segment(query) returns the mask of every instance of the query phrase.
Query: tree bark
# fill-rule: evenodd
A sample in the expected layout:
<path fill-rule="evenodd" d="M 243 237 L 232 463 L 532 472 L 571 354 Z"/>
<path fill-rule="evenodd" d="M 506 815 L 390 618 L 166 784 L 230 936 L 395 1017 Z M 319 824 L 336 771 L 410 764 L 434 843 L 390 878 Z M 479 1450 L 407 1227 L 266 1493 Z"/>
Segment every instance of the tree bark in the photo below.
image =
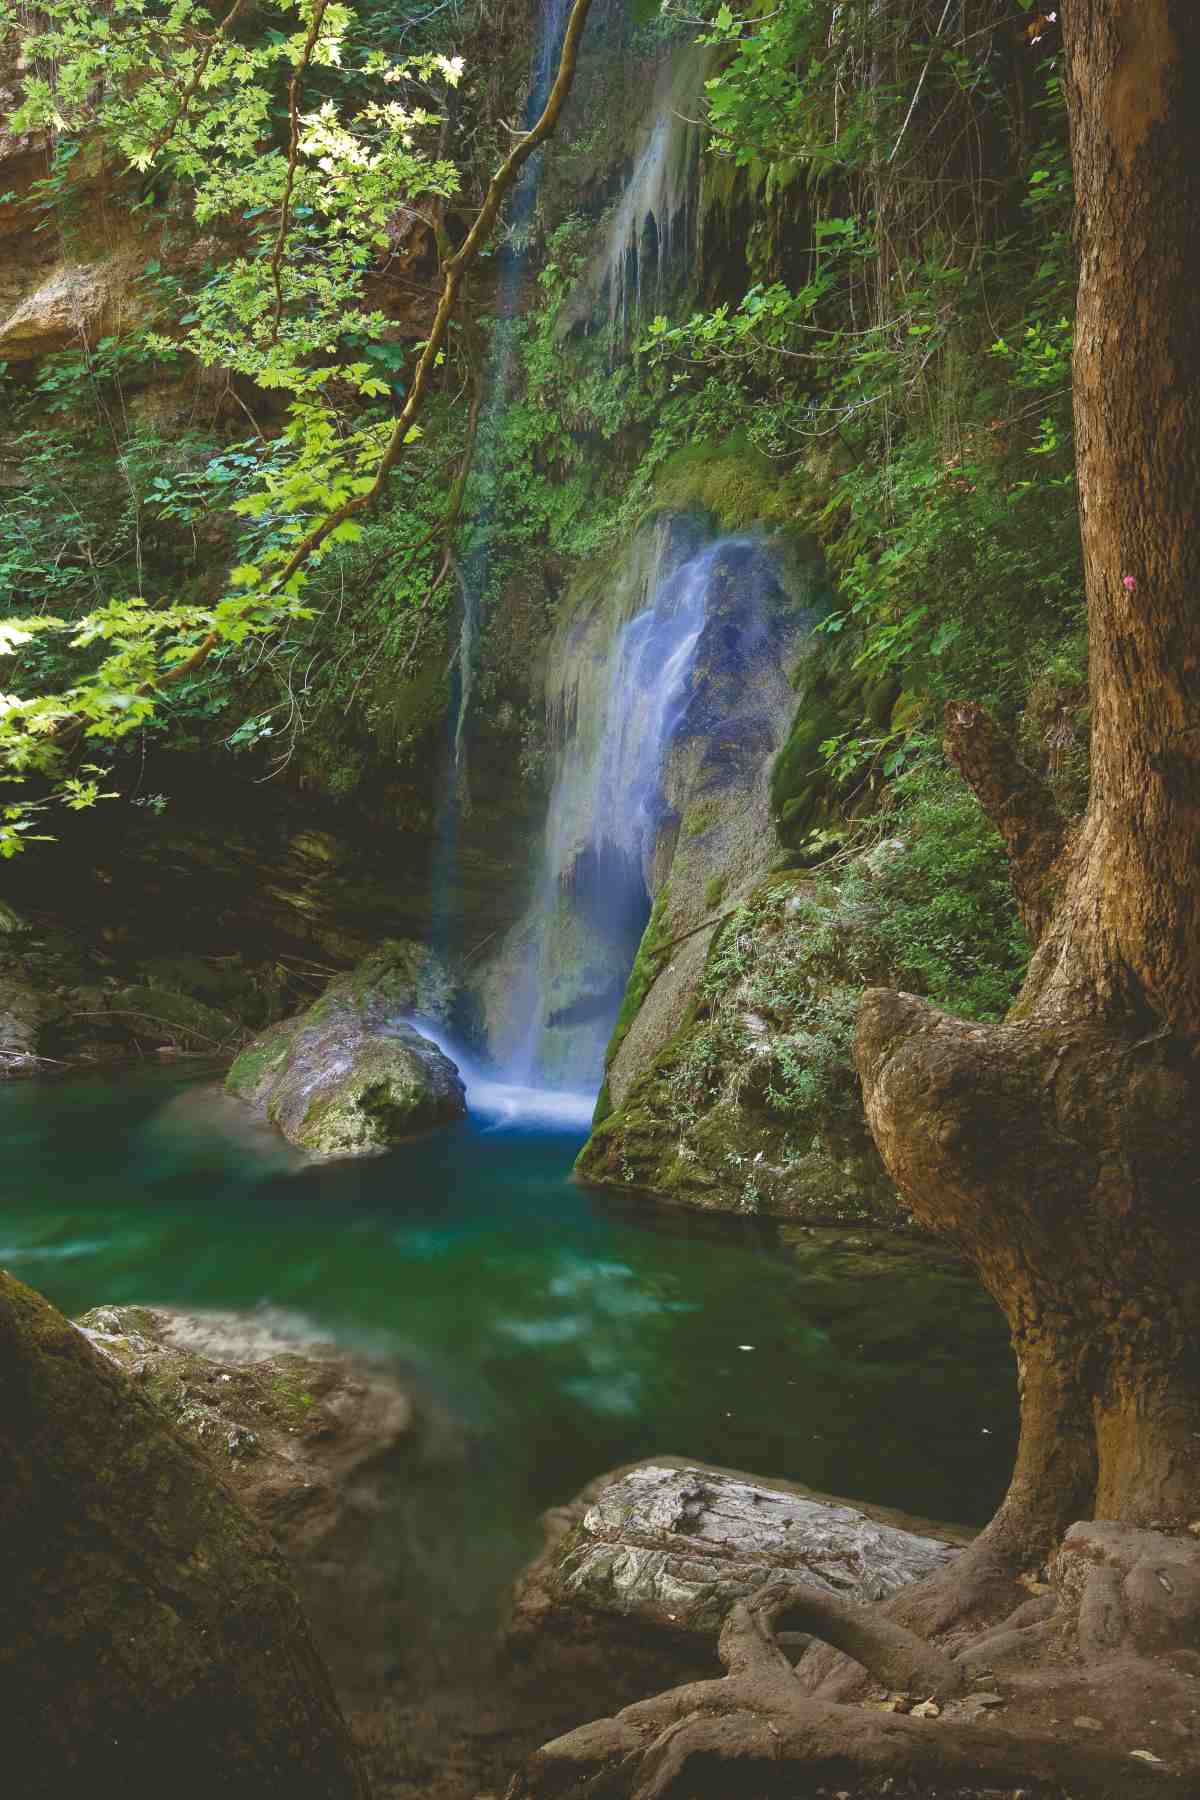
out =
<path fill-rule="evenodd" d="M 970 785 L 1004 839 L 1009 857 L 1011 882 L 1022 921 L 1035 944 L 1043 935 L 1053 915 L 1057 866 L 1066 842 L 1066 824 L 1049 789 L 1019 758 L 1011 741 L 998 729 L 983 708 L 974 703 L 954 701 L 945 707 L 945 750 Z"/>
<path fill-rule="evenodd" d="M 1071 849 L 1059 857 L 1056 821 L 970 705 L 948 708 L 949 748 L 1008 840 L 1016 893 L 1037 943 L 1025 988 L 1007 1024 L 987 1027 L 948 1018 L 912 997 L 877 991 L 864 996 L 857 1051 L 870 1123 L 885 1162 L 918 1216 L 970 1255 L 1009 1318 L 1021 1376 L 1022 1444 L 1009 1497 L 981 1543 L 1019 1560 L 1042 1556 L 1069 1521 L 1081 1515 L 1186 1524 L 1200 1511 L 1200 756 L 1200 321 L 1195 272 L 1200 266 L 1200 9 L 1190 0 L 1075 0 L 1064 19 L 1081 272 L 1074 365 L 1081 515 L 1089 609 L 1093 763 L 1088 811 Z"/>

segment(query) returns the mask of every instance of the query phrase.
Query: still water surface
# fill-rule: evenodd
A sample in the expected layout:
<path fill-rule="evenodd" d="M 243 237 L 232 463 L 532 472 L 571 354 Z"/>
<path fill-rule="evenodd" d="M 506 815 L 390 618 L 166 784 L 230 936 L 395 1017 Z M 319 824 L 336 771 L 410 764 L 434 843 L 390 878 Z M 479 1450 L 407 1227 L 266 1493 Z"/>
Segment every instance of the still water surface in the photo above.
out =
<path fill-rule="evenodd" d="M 790 1246 L 752 1222 L 714 1225 L 621 1212 L 568 1179 L 583 1133 L 577 1121 L 503 1106 L 374 1160 L 307 1165 L 209 1085 L 166 1069 L 0 1088 L 0 1263 L 72 1314 L 104 1302 L 221 1309 L 278 1308 L 297 1330 L 394 1358 L 435 1423 L 397 1531 L 420 1562 L 431 1603 L 447 1623 L 483 1619 L 537 1540 L 536 1515 L 604 1469 L 652 1452 L 671 1452 L 800 1480 L 826 1491 L 971 1524 L 987 1518 L 1010 1471 L 1016 1413 L 1004 1322 L 970 1278 L 924 1255 L 864 1252 L 860 1233 L 797 1234 Z"/>

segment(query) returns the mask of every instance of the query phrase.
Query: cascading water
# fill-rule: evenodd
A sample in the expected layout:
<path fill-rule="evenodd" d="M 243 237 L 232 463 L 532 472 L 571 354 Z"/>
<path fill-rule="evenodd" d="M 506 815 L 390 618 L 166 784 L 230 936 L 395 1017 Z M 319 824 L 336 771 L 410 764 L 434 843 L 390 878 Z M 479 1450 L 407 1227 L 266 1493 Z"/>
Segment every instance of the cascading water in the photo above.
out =
<path fill-rule="evenodd" d="M 791 695 L 773 639 L 763 663 L 764 623 L 781 590 L 762 539 L 712 539 L 700 518 L 665 514 L 630 543 L 623 559 L 599 577 L 584 609 L 569 605 L 565 633 L 551 648 L 547 711 L 556 761 L 540 869 L 529 909 L 471 983 L 486 1022 L 488 1049 L 500 1082 L 470 1084 L 476 1107 L 484 1084 L 518 1106 L 548 1095 L 584 1110 L 602 1082 L 606 1052 L 652 903 L 674 858 L 683 812 L 694 797 L 706 817 L 737 777 L 755 805 L 730 805 L 765 842 L 765 771 L 779 724 L 761 698 L 770 687 L 776 711 L 790 713 Z M 559 320 L 563 330 L 607 324 L 614 355 L 648 307 L 674 304 L 688 273 L 698 214 L 701 129 L 696 118 L 708 53 L 690 46 L 663 64 L 631 172 L 590 266 Z M 514 198 L 475 457 L 475 491 L 493 491 L 501 423 L 511 380 L 521 281 L 540 172 L 535 158 Z M 453 776 L 441 831 L 444 867 L 454 866 L 460 818 L 469 810 L 466 754 L 473 659 L 488 576 L 488 520 L 475 511 L 471 544 L 459 561 L 463 598 Z M 545 0 L 526 122 L 544 103 L 565 18 L 567 0 Z M 692 929 L 712 875 L 696 884 L 697 857 L 688 851 L 691 873 L 672 881 Z M 759 856 L 723 825 L 704 852 L 748 869 Z"/>
<path fill-rule="evenodd" d="M 704 52 L 693 47 L 665 67 L 659 83 L 648 133 L 610 223 L 589 283 L 597 294 L 607 294 L 610 331 L 615 341 L 623 341 L 649 301 L 660 309 L 673 268 L 691 246 L 694 234 L 702 129 L 695 115 L 706 63 Z"/>
<path fill-rule="evenodd" d="M 449 775 L 441 801 L 432 878 L 433 938 L 445 949 L 453 937 L 449 899 L 459 847 L 459 825 L 471 808 L 467 759 L 467 727 L 474 686 L 475 662 L 490 557 L 486 517 L 475 513 L 472 544 L 458 562 L 457 574 L 461 606 Z M 531 226 L 541 178 L 542 154 L 539 150 L 526 164 L 508 207 L 507 253 L 501 259 L 497 317 L 484 370 L 477 377 L 483 384 L 472 479 L 484 493 L 494 491 L 497 446 L 511 386 L 514 357 L 512 324 L 518 312 Z M 542 0 L 541 23 L 532 61 L 523 123 L 528 131 L 537 121 L 548 99 L 562 43 L 570 0 Z"/>
<path fill-rule="evenodd" d="M 707 821 L 731 777 L 744 799 L 775 742 L 769 729 L 751 733 L 742 751 L 731 740 L 745 736 L 761 685 L 763 664 L 777 658 L 771 624 L 782 598 L 770 546 L 758 537 L 708 539 L 696 519 L 669 516 L 634 542 L 625 566 L 609 574 L 552 651 L 550 722 L 559 744 L 538 880 L 529 910 L 500 953 L 489 1009 L 493 1055 L 511 1080 L 553 1088 L 596 1091 L 639 941 L 680 837 L 682 808 Z"/>
<path fill-rule="evenodd" d="M 653 850 L 666 808 L 662 786 L 665 755 L 687 699 L 689 678 L 704 622 L 709 576 L 720 546 L 711 544 L 661 580 L 647 606 L 619 630 L 601 700 L 603 725 L 599 736 L 576 729 L 565 748 L 551 795 L 529 963 L 529 1021 L 515 1067 L 526 1081 L 543 1077 L 552 1059 L 556 1079 L 596 1087 L 626 981 L 650 908 Z M 555 1007 L 554 982 L 564 963 L 582 958 L 584 992 Z M 550 1058 L 547 1031 L 569 1039 L 567 1054 Z"/>

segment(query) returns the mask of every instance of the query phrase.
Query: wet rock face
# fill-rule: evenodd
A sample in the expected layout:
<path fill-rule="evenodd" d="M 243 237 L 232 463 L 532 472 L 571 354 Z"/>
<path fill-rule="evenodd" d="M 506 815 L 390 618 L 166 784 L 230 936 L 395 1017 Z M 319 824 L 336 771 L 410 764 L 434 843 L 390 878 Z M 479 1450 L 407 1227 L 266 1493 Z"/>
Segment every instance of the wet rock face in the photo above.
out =
<path fill-rule="evenodd" d="M 14 971 L 0 968 L 0 1076 L 27 1071 L 36 1066 L 38 1039 L 42 1008 L 38 993 Z"/>
<path fill-rule="evenodd" d="M 0 900 L 0 1076 L 26 1072 L 36 1065 L 39 1033 L 43 1009 L 36 987 L 29 980 L 19 954 L 14 955 L 12 947 L 20 945 L 26 928 L 19 914 Z"/>
<path fill-rule="evenodd" d="M 263 1113 L 293 1145 L 319 1154 L 342 1156 L 369 1153 L 465 1115 L 465 1090 L 454 1063 L 399 1015 L 418 1007 L 427 1014 L 436 1005 L 448 1006 L 451 986 L 429 954 L 403 943 L 385 947 L 350 975 L 334 982 L 323 997 L 305 1012 L 268 1029 L 237 1058 L 227 1078 L 228 1090 Z"/>
<path fill-rule="evenodd" d="M 297 1343 L 273 1315 L 187 1314 L 158 1308 L 100 1306 L 75 1322 L 99 1352 L 121 1366 L 137 1391 L 150 1399 L 203 1453 L 238 1499 L 269 1533 L 288 1561 L 315 1639 L 343 1696 L 379 1681 L 405 1636 L 405 1595 L 401 1569 L 375 1552 L 378 1523 L 410 1483 L 418 1433 L 413 1400 L 390 1371 L 316 1342 Z"/>
<path fill-rule="evenodd" d="M 6 1719 L 20 1724 L 20 1743 L 4 1761 L 5 1800 L 43 1800 L 51 1794 L 118 1793 L 140 1800 L 169 1793 L 187 1800 L 214 1793 L 245 1800 L 365 1800 L 366 1786 L 326 1671 L 302 1614 L 290 1573 L 264 1529 L 243 1510 L 200 1452 L 118 1368 L 40 1296 L 0 1273 L 0 1686 Z"/>
<path fill-rule="evenodd" d="M 74 344 L 93 342 L 107 331 L 131 324 L 133 268 L 126 259 L 116 257 L 93 263 L 64 263 L 49 271 L 37 287 L 0 322 L 0 354 L 16 362 L 54 353 Z"/>

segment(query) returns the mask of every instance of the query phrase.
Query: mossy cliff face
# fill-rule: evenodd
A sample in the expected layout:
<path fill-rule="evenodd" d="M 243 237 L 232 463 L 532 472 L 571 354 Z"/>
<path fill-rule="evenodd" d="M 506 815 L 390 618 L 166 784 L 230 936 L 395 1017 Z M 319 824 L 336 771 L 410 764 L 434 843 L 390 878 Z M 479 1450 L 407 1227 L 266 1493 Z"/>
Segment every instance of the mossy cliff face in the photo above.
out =
<path fill-rule="evenodd" d="M 228 1091 L 263 1114 L 294 1145 L 319 1154 L 345 1156 L 372 1152 L 465 1114 L 465 1092 L 454 1063 L 401 1016 L 409 1012 L 445 1018 L 453 986 L 432 955 L 414 944 L 387 944 L 350 974 L 331 984 L 322 998 L 302 1013 L 270 1028 L 236 1058 L 227 1079 Z"/>
<path fill-rule="evenodd" d="M 193 1800 L 219 1793 L 251 1800 L 365 1800 L 367 1790 L 348 1733 L 279 1552 L 212 1473 L 204 1457 L 125 1376 L 40 1296 L 0 1273 L 0 1690 L 19 1737 L 5 1763 L 5 1793 L 21 1800 L 78 1792 L 117 1793 L 144 1800 L 170 1793 Z"/>
<path fill-rule="evenodd" d="M 728 913 L 714 934 L 673 1035 L 637 1071 L 627 1090 L 603 1101 L 579 1168 L 593 1179 L 643 1188 L 681 1204 L 819 1221 L 858 1219 L 895 1223 L 905 1218 L 867 1130 L 852 1049 L 863 988 L 883 986 L 922 994 L 947 1011 L 975 1019 L 1003 1018 L 1020 984 L 1029 952 L 1012 905 L 1004 847 L 973 798 L 949 771 L 919 767 L 894 779 L 872 834 L 858 821 L 859 848 L 843 851 L 816 870 L 778 870 Z M 679 951 L 669 927 L 669 896 L 663 894 L 639 952 L 622 1017 L 635 1030 Z"/>
<path fill-rule="evenodd" d="M 674 1205 L 810 1221 L 904 1222 L 904 1211 L 866 1130 L 848 1050 L 859 991 L 866 980 L 883 978 L 852 919 L 839 917 L 835 898 L 818 893 L 806 876 L 769 877 L 729 911 L 716 931 L 708 934 L 672 1033 L 635 1071 L 620 1094 L 602 1096 L 596 1126 L 576 1165 L 587 1179 L 642 1190 Z M 679 951 L 664 928 L 665 905 L 647 932 L 630 987 L 633 1031 L 643 1016 L 653 1016 L 648 1003 Z"/>

